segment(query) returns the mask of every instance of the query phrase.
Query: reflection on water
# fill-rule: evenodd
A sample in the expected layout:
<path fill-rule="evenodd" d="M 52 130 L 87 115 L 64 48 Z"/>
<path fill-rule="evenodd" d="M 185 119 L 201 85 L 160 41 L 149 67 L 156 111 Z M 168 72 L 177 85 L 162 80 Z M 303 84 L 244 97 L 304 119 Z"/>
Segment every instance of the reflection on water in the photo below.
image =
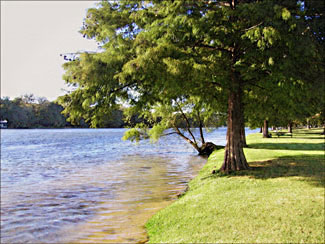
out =
<path fill-rule="evenodd" d="M 198 157 L 188 158 L 189 162 L 183 172 L 183 174 L 179 174 L 179 170 L 177 163 L 167 165 L 166 160 L 172 161 L 172 158 L 168 159 L 159 157 L 127 157 L 122 159 L 129 164 L 123 164 L 119 169 L 119 173 L 115 179 L 122 179 L 115 191 L 114 198 L 106 198 L 96 206 L 96 211 L 92 218 L 90 218 L 76 227 L 77 238 L 77 242 L 87 243 L 92 242 L 96 243 L 101 242 L 134 242 L 146 240 L 146 234 L 143 226 L 149 217 L 172 201 L 175 197 L 177 192 L 183 188 L 185 184 L 204 161 L 204 159 Z"/>
<path fill-rule="evenodd" d="M 176 137 L 165 138 L 157 144 L 153 145 L 147 142 L 142 142 L 137 146 L 129 142 L 122 142 L 123 129 L 64 129 L 60 130 L 1 130 L 1 243 L 59 243 L 74 242 L 89 243 L 118 242 L 137 242 L 146 240 L 146 234 L 143 226 L 149 217 L 175 199 L 176 195 L 197 172 L 206 160 L 197 156 L 191 147 Z M 225 127 L 211 134 L 211 140 L 224 145 Z"/>

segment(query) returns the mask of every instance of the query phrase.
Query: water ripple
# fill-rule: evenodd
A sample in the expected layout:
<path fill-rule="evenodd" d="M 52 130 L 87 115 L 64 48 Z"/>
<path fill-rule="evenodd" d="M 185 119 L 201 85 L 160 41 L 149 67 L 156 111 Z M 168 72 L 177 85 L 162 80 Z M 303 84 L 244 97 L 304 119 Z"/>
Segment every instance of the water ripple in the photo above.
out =
<path fill-rule="evenodd" d="M 130 142 L 120 141 L 125 129 L 66 129 L 46 130 L 1 130 L 1 243 L 57 243 L 76 242 L 87 243 L 110 242 L 134 242 L 146 239 L 146 234 L 143 227 L 147 219 L 157 211 L 167 205 L 176 198 L 177 192 L 182 189 L 204 163 L 205 159 L 198 157 L 193 149 L 179 138 L 175 137 L 164 138 L 157 145 L 145 141 L 135 145 Z M 219 144 L 224 144 L 226 129 L 222 128 L 211 134 L 209 139 Z"/>

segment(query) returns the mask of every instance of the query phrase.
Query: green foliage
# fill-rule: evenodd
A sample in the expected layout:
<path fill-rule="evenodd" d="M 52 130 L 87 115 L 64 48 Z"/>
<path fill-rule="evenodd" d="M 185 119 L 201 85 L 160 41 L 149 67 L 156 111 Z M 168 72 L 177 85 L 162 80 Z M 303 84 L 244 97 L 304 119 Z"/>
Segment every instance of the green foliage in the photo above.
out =
<path fill-rule="evenodd" d="M 81 117 L 78 121 L 76 119 L 76 125 L 72 125 L 67 121 L 65 116 L 62 113 L 63 107 L 55 102 L 49 102 L 45 97 L 36 97 L 32 94 L 28 94 L 11 100 L 7 97 L 1 98 L 1 109 L 0 114 L 1 120 L 5 119 L 8 120 L 9 128 L 61 128 L 67 126 L 90 127 Z M 102 116 L 96 121 L 97 127 L 106 128 L 121 128 L 127 125 L 124 121 L 122 108 L 117 108 Z"/>
<path fill-rule="evenodd" d="M 217 103 L 214 107 L 202 104 L 202 103 L 199 97 L 190 97 L 186 98 L 184 97 L 181 99 L 161 99 L 161 101 L 151 106 L 138 108 L 137 106 L 131 107 L 125 112 L 126 116 L 126 120 L 135 114 L 139 116 L 148 123 L 141 123 L 135 124 L 136 128 L 131 129 L 126 132 L 123 138 L 124 140 L 128 139 L 132 141 L 138 141 L 141 139 L 145 139 L 150 138 L 151 142 L 156 142 L 160 137 L 172 134 L 177 134 L 189 142 L 198 150 L 204 142 L 204 137 L 203 128 L 205 127 L 206 130 L 214 128 L 224 124 L 225 118 L 225 114 L 220 113 L 216 113 L 217 109 Z M 196 135 L 192 130 L 196 127 L 201 128 L 200 135 Z M 201 137 L 201 143 L 198 142 L 200 137 Z"/>
<path fill-rule="evenodd" d="M 310 106 L 313 96 L 313 88 L 322 82 L 319 74 L 324 73 L 322 23 L 317 4 L 313 0 L 310 7 L 303 9 L 298 2 L 270 0 L 263 1 L 156 1 L 125 0 L 120 2 L 114 1 L 102 1 L 97 8 L 89 9 L 81 32 L 85 37 L 96 40 L 102 48 L 102 53 L 82 53 L 74 60 L 64 64 L 65 74 L 63 78 L 71 87 L 71 92 L 60 98 L 59 102 L 64 108 L 64 113 L 72 124 L 83 119 L 93 127 L 99 126 L 102 117 L 106 117 L 121 105 L 133 107 L 140 118 L 148 120 L 147 127 L 154 126 L 151 136 L 154 141 L 162 134 L 163 129 L 171 128 L 180 121 L 181 115 L 174 101 L 189 102 L 182 105 L 187 117 L 193 119 L 193 124 L 198 123 L 196 113 L 199 112 L 205 125 L 212 111 L 218 115 L 226 113 L 229 95 L 235 93 L 244 100 L 240 110 L 244 110 L 246 121 L 253 125 L 268 117 L 275 120 L 280 114 L 281 125 L 287 119 L 291 120 L 299 119 L 317 113 L 317 105 Z M 199 107 L 187 110 L 190 103 Z"/>
<path fill-rule="evenodd" d="M 124 140 L 129 140 L 139 142 L 141 138 L 141 136 L 142 134 L 140 129 L 136 128 L 132 128 L 125 132 L 124 136 L 121 138 Z"/>
<path fill-rule="evenodd" d="M 9 128 L 37 128 L 41 127 L 50 128 L 61 128 L 66 126 L 66 121 L 64 117 L 61 113 L 63 108 L 57 104 L 48 101 L 44 98 L 36 98 L 33 94 L 29 94 L 21 97 L 16 98 L 13 100 L 11 100 L 7 97 L 1 99 L 1 110 L 0 114 L 1 120 L 7 119 Z"/>
<path fill-rule="evenodd" d="M 157 123 L 159 124 L 155 124 L 149 132 L 148 134 L 149 134 L 150 139 L 154 142 L 158 141 L 158 140 L 164 133 L 164 132 L 169 128 L 165 126 L 161 123 Z"/>

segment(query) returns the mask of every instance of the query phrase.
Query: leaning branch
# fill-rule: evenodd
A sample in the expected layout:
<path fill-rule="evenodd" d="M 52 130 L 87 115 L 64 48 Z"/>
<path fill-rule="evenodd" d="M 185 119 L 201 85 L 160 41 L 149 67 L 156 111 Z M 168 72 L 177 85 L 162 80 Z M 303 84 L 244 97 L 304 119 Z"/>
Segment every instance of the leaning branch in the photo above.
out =
<path fill-rule="evenodd" d="M 183 134 L 175 124 L 174 124 L 173 128 L 175 129 L 176 133 L 188 142 L 199 152 L 200 152 L 200 150 L 197 144 L 198 143 L 195 143 Z"/>
<path fill-rule="evenodd" d="M 187 129 L 189 133 L 193 139 L 194 143 L 197 144 L 196 140 L 190 129 L 191 128 L 190 123 L 187 117 L 183 111 L 181 107 L 177 101 L 176 100 L 176 104 L 177 104 L 180 111 L 182 115 L 185 120 L 187 125 Z"/>

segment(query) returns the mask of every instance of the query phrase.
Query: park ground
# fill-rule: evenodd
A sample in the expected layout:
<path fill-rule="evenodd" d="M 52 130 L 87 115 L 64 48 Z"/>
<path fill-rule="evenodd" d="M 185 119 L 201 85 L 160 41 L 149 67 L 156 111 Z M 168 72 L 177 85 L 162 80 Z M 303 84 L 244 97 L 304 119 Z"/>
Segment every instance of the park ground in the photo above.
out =
<path fill-rule="evenodd" d="M 175 202 L 155 215 L 147 222 L 146 227 L 149 237 L 149 243 L 299 243 L 324 243 L 325 238 L 324 199 L 325 173 L 324 136 L 319 134 L 323 131 L 318 129 L 304 130 L 293 130 L 293 137 L 283 136 L 274 138 L 262 138 L 261 133 L 247 135 L 247 141 L 249 148 L 245 148 L 245 154 L 251 168 L 247 171 L 238 172 L 230 175 L 212 174 L 213 170 L 220 168 L 223 160 L 224 150 L 215 151 L 209 158 L 206 164 L 199 173 L 189 184 L 189 190 Z"/>

